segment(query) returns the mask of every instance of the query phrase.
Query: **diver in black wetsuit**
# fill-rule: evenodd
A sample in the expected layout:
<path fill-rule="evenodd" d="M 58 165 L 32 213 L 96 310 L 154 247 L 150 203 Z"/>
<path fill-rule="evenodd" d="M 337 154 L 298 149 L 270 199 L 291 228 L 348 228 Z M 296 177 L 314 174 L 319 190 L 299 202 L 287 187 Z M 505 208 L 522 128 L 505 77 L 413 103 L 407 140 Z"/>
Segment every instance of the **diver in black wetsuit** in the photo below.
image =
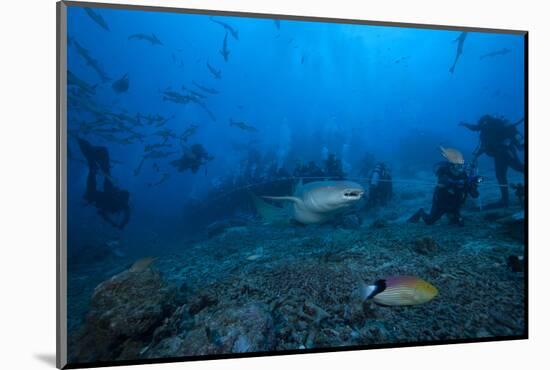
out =
<path fill-rule="evenodd" d="M 523 209 L 525 206 L 525 189 L 524 184 L 520 183 L 516 184 L 511 184 L 510 186 L 514 191 L 514 193 L 518 199 L 521 206 Z"/>
<path fill-rule="evenodd" d="M 302 178 L 304 184 L 322 179 L 325 175 L 324 171 L 313 161 L 310 161 L 307 165 L 300 162 L 298 162 L 293 172 L 293 176 L 297 178 Z"/>
<path fill-rule="evenodd" d="M 429 214 L 423 208 L 416 212 L 408 221 L 415 223 L 422 219 L 427 225 L 431 225 L 440 219 L 443 215 L 447 214 L 452 224 L 456 224 L 463 226 L 464 222 L 460 214 L 460 210 L 468 195 L 476 199 L 479 195 L 477 188 L 482 179 L 477 176 L 471 176 L 465 171 L 463 162 L 456 161 L 454 164 L 451 161 L 438 164 L 436 171 L 438 182 L 434 191 L 432 206 Z"/>
<path fill-rule="evenodd" d="M 79 138 L 78 143 L 82 152 L 88 163 L 89 171 L 84 199 L 95 206 L 98 210 L 99 215 L 107 222 L 115 228 L 123 229 L 129 221 L 130 217 L 129 196 L 129 192 L 118 188 L 113 184 L 110 173 L 109 154 L 107 148 L 103 146 L 93 146 L 86 140 Z M 99 169 L 104 175 L 103 191 L 97 190 L 96 177 Z M 119 223 L 112 217 L 118 214 L 122 214 L 122 218 Z"/>
<path fill-rule="evenodd" d="M 474 153 L 474 164 L 482 153 L 494 158 L 496 177 L 500 186 L 501 196 L 500 201 L 488 205 L 484 208 L 489 209 L 509 206 L 509 193 L 507 176 L 507 172 L 509 167 L 519 172 L 524 173 L 524 165 L 519 158 L 517 150 L 524 150 L 523 138 L 517 130 L 517 126 L 524 121 L 522 119 L 513 124 L 505 120 L 488 115 L 484 115 L 480 119 L 477 124 L 460 123 L 459 125 L 480 133 L 480 142 L 478 147 Z"/>
<path fill-rule="evenodd" d="M 387 205 L 392 196 L 392 179 L 391 174 L 388 168 L 384 163 L 380 162 L 375 166 L 370 175 L 369 180 L 369 195 L 367 203 L 368 208 Z"/>
<path fill-rule="evenodd" d="M 206 149 L 200 144 L 194 144 L 189 148 L 185 148 L 183 154 L 181 158 L 170 162 L 180 172 L 191 170 L 192 173 L 197 173 L 200 167 L 204 165 L 215 158 L 206 151 Z"/>

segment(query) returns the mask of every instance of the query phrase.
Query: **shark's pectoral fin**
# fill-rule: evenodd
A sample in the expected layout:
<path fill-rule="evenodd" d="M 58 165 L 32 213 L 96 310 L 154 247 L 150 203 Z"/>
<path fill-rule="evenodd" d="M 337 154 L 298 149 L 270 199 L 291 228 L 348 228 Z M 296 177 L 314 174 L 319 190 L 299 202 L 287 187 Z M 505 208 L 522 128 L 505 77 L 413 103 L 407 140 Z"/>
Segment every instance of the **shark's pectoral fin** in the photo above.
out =
<path fill-rule="evenodd" d="M 276 200 L 282 200 L 291 201 L 295 203 L 302 203 L 302 201 L 300 198 L 292 196 L 263 196 L 261 197 L 265 199 Z"/>
<path fill-rule="evenodd" d="M 285 208 L 277 207 L 273 205 L 266 202 L 262 199 L 251 192 L 248 192 L 252 200 L 256 210 L 260 217 L 269 222 L 274 222 L 288 218 L 288 213 Z"/>

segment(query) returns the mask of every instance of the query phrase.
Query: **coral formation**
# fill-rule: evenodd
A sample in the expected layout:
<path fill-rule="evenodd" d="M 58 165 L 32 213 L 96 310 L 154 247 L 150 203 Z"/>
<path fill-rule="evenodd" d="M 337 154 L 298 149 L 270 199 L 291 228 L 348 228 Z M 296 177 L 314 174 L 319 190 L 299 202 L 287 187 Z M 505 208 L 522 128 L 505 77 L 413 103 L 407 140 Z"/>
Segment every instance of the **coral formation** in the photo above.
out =
<path fill-rule="evenodd" d="M 413 242 L 413 250 L 418 253 L 426 255 L 431 255 L 437 252 L 438 248 L 438 244 L 434 241 L 434 239 L 428 236 L 429 237 L 424 237 L 417 239 Z"/>
<path fill-rule="evenodd" d="M 73 354 L 78 361 L 83 362 L 102 360 L 119 359 L 131 359 L 139 355 L 139 350 L 152 334 L 154 330 L 173 309 L 176 302 L 174 289 L 166 286 L 159 273 L 151 269 L 139 272 L 125 271 L 105 281 L 96 287 L 91 298 L 90 308 L 83 327 L 74 345 Z"/>

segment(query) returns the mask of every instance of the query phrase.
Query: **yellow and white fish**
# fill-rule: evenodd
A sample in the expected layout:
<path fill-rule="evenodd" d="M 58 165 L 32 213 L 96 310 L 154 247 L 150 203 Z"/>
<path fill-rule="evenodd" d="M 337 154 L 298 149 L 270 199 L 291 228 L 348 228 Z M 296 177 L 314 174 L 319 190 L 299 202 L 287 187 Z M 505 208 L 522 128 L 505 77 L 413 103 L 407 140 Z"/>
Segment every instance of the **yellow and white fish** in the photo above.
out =
<path fill-rule="evenodd" d="M 412 276 L 395 276 L 382 279 L 377 281 L 372 285 L 363 284 L 360 288 L 360 295 L 363 300 L 372 299 L 375 303 L 386 306 L 402 306 L 423 304 L 432 300 L 438 293 L 438 289 L 429 283 L 419 278 Z"/>
<path fill-rule="evenodd" d="M 129 268 L 129 272 L 140 273 L 148 269 L 151 265 L 157 258 L 155 257 L 145 257 L 140 259 L 133 263 L 131 267 Z"/>
<path fill-rule="evenodd" d="M 464 164 L 464 158 L 462 154 L 459 150 L 452 148 L 445 148 L 441 146 L 439 148 L 442 156 L 447 159 L 450 163 L 455 164 Z"/>

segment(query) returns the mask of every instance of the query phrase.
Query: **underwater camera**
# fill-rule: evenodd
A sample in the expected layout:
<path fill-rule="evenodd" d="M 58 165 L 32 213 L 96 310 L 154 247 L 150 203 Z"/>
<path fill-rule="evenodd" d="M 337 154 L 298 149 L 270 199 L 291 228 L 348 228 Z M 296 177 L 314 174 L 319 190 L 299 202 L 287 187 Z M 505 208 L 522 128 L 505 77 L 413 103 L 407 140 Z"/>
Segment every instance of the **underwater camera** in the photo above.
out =
<path fill-rule="evenodd" d="M 527 207 L 528 187 L 526 155 L 527 106 L 526 75 L 527 32 L 519 31 L 177 8 L 62 1 L 57 4 L 58 189 L 57 248 L 57 367 L 75 368 L 383 348 L 527 338 Z"/>

